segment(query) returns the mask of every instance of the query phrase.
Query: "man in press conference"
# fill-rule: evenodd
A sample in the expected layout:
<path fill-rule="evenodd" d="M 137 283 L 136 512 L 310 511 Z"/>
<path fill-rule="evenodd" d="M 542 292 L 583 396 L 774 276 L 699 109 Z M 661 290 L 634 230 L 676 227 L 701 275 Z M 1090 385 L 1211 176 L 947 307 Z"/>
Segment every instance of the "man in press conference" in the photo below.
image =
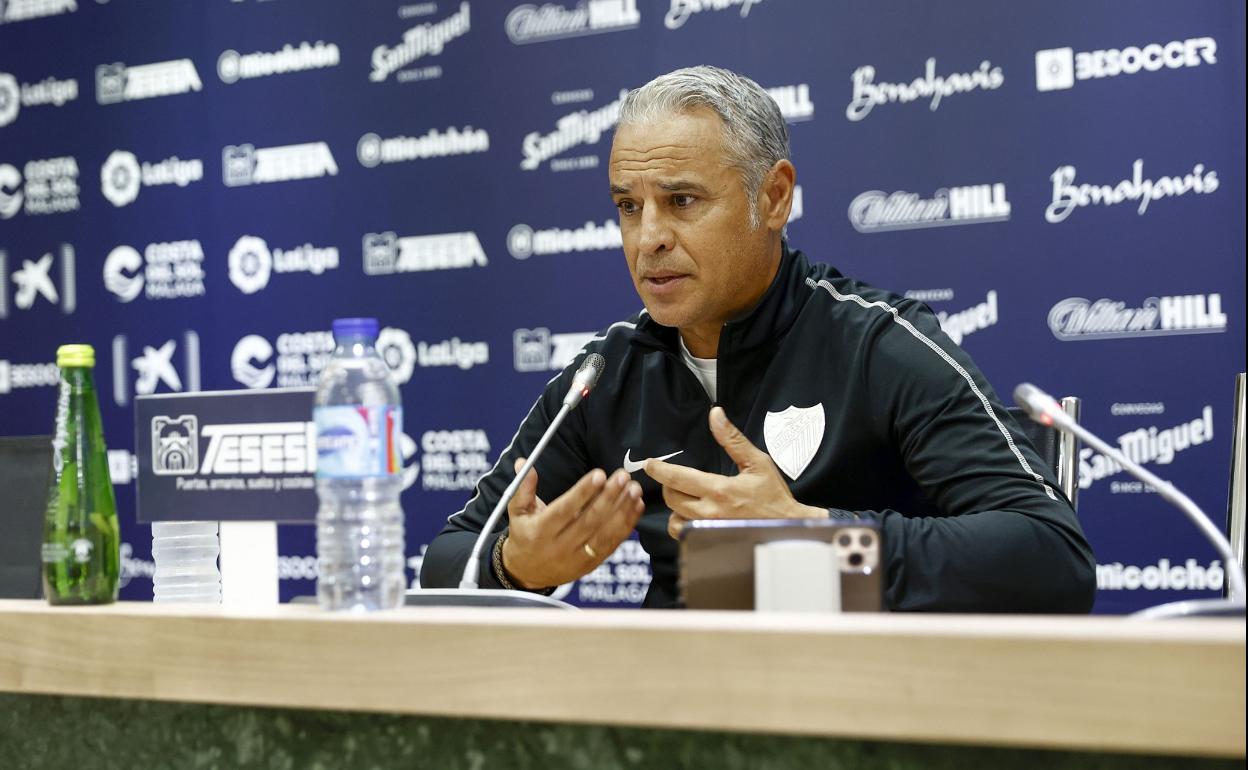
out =
<path fill-rule="evenodd" d="M 981 612 L 1088 612 L 1095 593 L 1095 561 L 1069 502 L 969 356 L 947 337 L 926 305 L 855 281 L 789 247 L 784 237 L 795 181 L 787 128 L 776 102 L 752 80 L 719 68 L 697 67 L 670 72 L 629 93 L 623 102 L 609 160 L 609 179 L 631 277 L 646 309 L 604 330 L 546 387 L 497 463 L 427 549 L 420 577 L 424 587 L 454 587 L 488 515 L 557 412 L 581 361 L 592 352 L 604 356 L 608 365 L 594 392 L 562 425 L 507 507 L 507 524 L 488 539 L 478 578 L 480 586 L 546 592 L 591 572 L 636 528 L 654 571 L 645 607 L 677 605 L 677 535 L 686 522 L 699 519 L 872 519 L 882 531 L 886 607 L 895 610 Z"/>

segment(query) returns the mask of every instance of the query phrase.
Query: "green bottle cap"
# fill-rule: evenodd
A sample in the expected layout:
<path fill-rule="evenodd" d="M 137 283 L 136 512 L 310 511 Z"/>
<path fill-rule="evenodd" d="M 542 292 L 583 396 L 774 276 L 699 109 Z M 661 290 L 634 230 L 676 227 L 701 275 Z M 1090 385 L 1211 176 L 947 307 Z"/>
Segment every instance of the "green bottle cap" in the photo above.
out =
<path fill-rule="evenodd" d="M 95 354 L 92 346 L 85 344 L 69 344 L 60 346 L 57 350 L 57 366 L 61 368 L 70 367 L 93 367 L 95 363 Z"/>

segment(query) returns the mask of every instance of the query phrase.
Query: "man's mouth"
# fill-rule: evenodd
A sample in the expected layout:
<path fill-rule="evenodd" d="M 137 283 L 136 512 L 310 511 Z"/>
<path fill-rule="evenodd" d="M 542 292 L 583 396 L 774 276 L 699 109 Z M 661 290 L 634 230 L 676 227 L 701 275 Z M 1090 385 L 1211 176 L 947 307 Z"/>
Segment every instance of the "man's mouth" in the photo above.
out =
<path fill-rule="evenodd" d="M 657 286 L 663 286 L 687 277 L 687 274 L 671 272 L 661 272 L 644 275 L 643 279 L 644 282 Z"/>

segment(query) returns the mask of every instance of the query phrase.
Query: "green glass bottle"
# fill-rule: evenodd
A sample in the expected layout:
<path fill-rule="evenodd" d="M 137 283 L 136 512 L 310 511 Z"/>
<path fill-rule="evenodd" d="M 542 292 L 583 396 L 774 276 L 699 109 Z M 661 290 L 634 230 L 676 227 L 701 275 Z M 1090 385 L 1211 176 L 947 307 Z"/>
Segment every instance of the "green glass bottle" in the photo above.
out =
<path fill-rule="evenodd" d="M 94 350 L 90 345 L 63 345 L 57 350 L 57 364 L 61 371 L 53 446 L 53 478 L 48 495 L 42 543 L 43 581 L 45 595 L 51 604 L 101 604 L 116 601 L 120 571 L 120 539 L 114 494 L 110 477 L 98 403 L 93 382 Z"/>

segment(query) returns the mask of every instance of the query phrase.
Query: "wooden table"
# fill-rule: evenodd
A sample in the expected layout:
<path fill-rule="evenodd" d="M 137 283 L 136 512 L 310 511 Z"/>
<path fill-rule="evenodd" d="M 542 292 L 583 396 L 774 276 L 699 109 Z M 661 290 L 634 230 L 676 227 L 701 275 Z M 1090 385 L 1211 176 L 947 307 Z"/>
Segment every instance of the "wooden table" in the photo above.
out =
<path fill-rule="evenodd" d="M 259 612 L 198 606 L 127 603 L 85 608 L 50 607 L 40 601 L 0 601 L 0 691 L 20 698 L 46 695 L 399 715 L 799 736 L 869 741 L 1222 758 L 1245 757 L 1245 624 L 1236 620 L 1144 621 L 1098 617 L 857 615 L 828 616 L 709 612 L 406 609 L 374 614 L 329 614 L 310 606 L 285 605 Z"/>

